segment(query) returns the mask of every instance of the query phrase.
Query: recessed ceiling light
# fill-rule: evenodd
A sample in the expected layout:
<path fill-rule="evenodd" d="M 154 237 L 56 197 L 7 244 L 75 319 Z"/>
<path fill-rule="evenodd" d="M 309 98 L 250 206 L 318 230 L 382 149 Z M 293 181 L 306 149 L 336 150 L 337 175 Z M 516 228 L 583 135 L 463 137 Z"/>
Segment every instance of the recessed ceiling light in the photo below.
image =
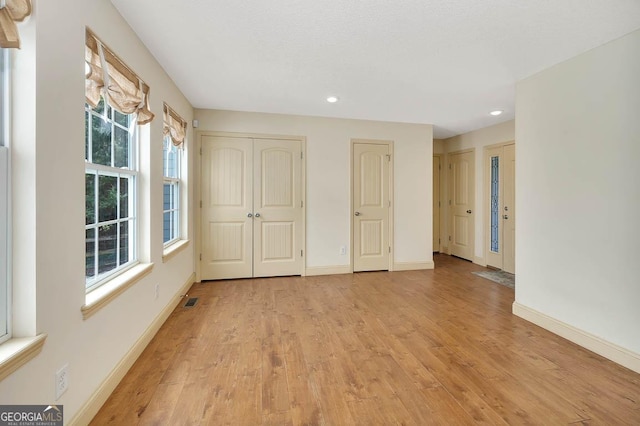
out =
<path fill-rule="evenodd" d="M 330 96 L 326 98 L 327 102 L 332 103 L 336 103 L 339 99 L 335 96 Z"/>
<path fill-rule="evenodd" d="M 494 110 L 489 113 L 489 114 L 493 116 L 498 116 L 502 114 L 503 112 L 503 110 Z"/>

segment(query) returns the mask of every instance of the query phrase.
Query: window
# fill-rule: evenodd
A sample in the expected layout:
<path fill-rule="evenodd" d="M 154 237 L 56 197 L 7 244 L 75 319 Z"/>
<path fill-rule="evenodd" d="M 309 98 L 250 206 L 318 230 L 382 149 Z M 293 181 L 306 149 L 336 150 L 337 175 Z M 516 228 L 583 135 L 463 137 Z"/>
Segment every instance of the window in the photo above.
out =
<path fill-rule="evenodd" d="M 86 235 L 85 266 L 86 286 L 87 294 L 113 277 L 138 263 L 138 198 L 139 172 L 137 156 L 139 143 L 138 127 L 154 120 L 154 115 L 149 109 L 149 86 L 105 45 L 93 32 L 86 28 L 85 37 L 85 191 L 85 231 Z"/>
<path fill-rule="evenodd" d="M 9 132 L 7 128 L 8 118 L 8 77 L 8 50 L 0 47 L 0 343 L 11 338 L 10 327 L 10 294 L 9 257 L 10 249 L 9 226 L 9 151 L 7 145 Z"/>
<path fill-rule="evenodd" d="M 106 109 L 102 98 L 96 107 L 92 108 L 87 104 L 85 108 L 85 164 L 86 212 L 85 216 L 86 244 L 86 288 L 88 292 L 103 283 L 106 278 L 131 266 L 137 262 L 137 234 L 136 202 L 138 169 L 136 156 L 137 148 L 136 126 L 132 126 L 134 114 L 123 114 L 110 107 Z"/>
<path fill-rule="evenodd" d="M 180 168 L 181 158 L 181 150 L 173 144 L 170 135 L 164 136 L 163 161 L 164 180 L 163 191 L 163 240 L 165 248 L 180 238 L 180 180 L 181 172 Z"/>
<path fill-rule="evenodd" d="M 184 119 L 165 103 L 163 109 L 163 172 L 164 176 L 163 195 L 163 240 L 165 248 L 180 239 L 181 235 L 180 229 L 180 208 L 181 202 L 180 185 L 181 173 L 182 149 L 186 135 L 187 122 Z"/>

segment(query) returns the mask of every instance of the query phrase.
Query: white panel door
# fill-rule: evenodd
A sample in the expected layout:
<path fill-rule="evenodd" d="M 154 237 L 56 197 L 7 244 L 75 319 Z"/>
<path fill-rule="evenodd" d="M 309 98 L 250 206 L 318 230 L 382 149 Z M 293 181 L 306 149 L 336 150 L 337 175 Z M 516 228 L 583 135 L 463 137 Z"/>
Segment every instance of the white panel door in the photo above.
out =
<path fill-rule="evenodd" d="M 389 145 L 382 144 L 354 143 L 353 148 L 353 182 L 354 186 L 353 203 L 354 214 L 353 235 L 354 271 L 388 270 L 390 261 L 389 228 L 389 189 L 389 164 L 390 160 Z"/>
<path fill-rule="evenodd" d="M 449 194 L 450 198 L 449 204 L 450 208 L 450 236 L 451 254 L 469 260 L 473 260 L 474 247 L 474 216 L 473 212 L 474 206 L 475 185 L 474 162 L 475 153 L 472 151 L 467 152 L 455 153 L 451 155 L 449 164 L 450 174 L 450 190 Z"/>
<path fill-rule="evenodd" d="M 515 274 L 515 222 L 516 218 L 515 201 L 515 144 L 504 146 L 504 183 L 503 232 L 503 245 L 504 249 L 503 262 L 503 270 Z"/>
<path fill-rule="evenodd" d="M 294 275 L 302 274 L 302 225 L 301 146 L 300 141 L 286 140 L 256 139 L 254 143 L 254 235 L 254 277 Z"/>
<path fill-rule="evenodd" d="M 252 185 L 253 169 L 252 140 L 247 138 L 237 138 L 202 136 L 202 248 L 201 275 L 203 280 L 231 278 L 252 277 L 252 244 L 253 208 Z"/>

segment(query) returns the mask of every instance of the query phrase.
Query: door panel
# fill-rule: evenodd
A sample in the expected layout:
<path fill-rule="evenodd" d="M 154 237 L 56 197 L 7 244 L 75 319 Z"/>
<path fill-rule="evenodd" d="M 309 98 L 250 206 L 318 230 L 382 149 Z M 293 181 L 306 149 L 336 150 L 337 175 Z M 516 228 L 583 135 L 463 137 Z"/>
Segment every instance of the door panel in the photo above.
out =
<path fill-rule="evenodd" d="M 301 145 L 299 141 L 267 139 L 255 139 L 254 144 L 254 209 L 255 213 L 254 224 L 254 277 L 293 275 L 300 275 L 302 268 L 301 241 L 302 220 L 301 159 Z"/>
<path fill-rule="evenodd" d="M 203 232 L 201 273 L 204 280 L 214 279 L 250 277 L 252 273 L 252 219 L 247 216 L 252 210 L 251 183 L 252 171 L 251 140 L 246 138 L 234 138 L 202 136 L 202 208 Z"/>
<path fill-rule="evenodd" d="M 450 235 L 451 241 L 451 254 L 469 260 L 473 260 L 474 244 L 474 205 L 475 185 L 474 181 L 475 175 L 474 169 L 475 153 L 471 152 L 455 153 L 451 155 L 449 166 L 450 172 L 450 217 L 451 231 Z"/>
<path fill-rule="evenodd" d="M 354 143 L 353 148 L 353 174 L 354 188 L 353 201 L 354 215 L 353 234 L 354 250 L 354 271 L 389 270 L 389 161 L 389 145 L 382 144 Z"/>
<path fill-rule="evenodd" d="M 504 217 L 503 226 L 504 230 L 503 239 L 504 252 L 503 261 L 503 270 L 515 274 L 515 222 L 516 218 L 515 199 L 515 144 L 504 146 Z"/>

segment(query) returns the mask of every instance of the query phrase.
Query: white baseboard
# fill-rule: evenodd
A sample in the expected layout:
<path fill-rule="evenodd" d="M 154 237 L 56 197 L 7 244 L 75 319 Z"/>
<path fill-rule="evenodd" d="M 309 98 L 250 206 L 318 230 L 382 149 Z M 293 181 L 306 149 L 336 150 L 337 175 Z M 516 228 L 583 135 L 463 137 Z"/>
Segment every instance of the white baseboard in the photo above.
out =
<path fill-rule="evenodd" d="M 514 302 L 512 306 L 512 310 L 513 314 L 537 325 L 608 359 L 636 372 L 640 373 L 640 355 L 575 327 L 553 318 L 521 304 Z"/>
<path fill-rule="evenodd" d="M 347 274 L 352 273 L 351 269 L 349 265 L 338 265 L 336 266 L 309 267 L 305 269 L 306 276 L 332 275 L 339 274 Z"/>
<path fill-rule="evenodd" d="M 195 281 L 195 273 L 192 273 L 170 302 L 159 314 L 112 371 L 76 414 L 69 423 L 71 425 L 85 425 L 89 424 L 126 374 L 150 342 L 181 300 L 181 295 L 185 294 Z"/>
<path fill-rule="evenodd" d="M 426 261 L 424 262 L 394 262 L 393 271 L 421 270 L 430 269 L 434 269 L 434 261 Z"/>

